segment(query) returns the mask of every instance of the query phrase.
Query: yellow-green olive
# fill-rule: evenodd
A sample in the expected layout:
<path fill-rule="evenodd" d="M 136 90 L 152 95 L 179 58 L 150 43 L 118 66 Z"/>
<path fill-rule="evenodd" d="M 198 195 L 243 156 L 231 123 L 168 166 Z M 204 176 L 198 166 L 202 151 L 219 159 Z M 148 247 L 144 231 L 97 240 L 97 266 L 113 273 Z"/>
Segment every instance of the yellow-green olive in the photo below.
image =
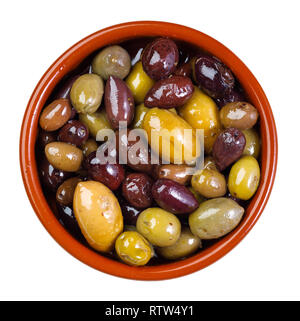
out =
<path fill-rule="evenodd" d="M 218 171 L 214 158 L 211 156 L 207 156 L 204 158 L 204 162 L 203 169 L 208 169 Z"/>
<path fill-rule="evenodd" d="M 147 240 L 139 233 L 135 231 L 124 231 L 117 239 L 115 245 L 115 249 L 120 259 L 124 262 L 130 265 L 139 266 L 146 265 L 153 255 L 153 250 L 151 246 Z"/>
<path fill-rule="evenodd" d="M 260 168 L 258 163 L 256 159 L 252 156 L 244 156 L 238 160 L 232 167 L 229 174 L 228 182 L 228 186 L 230 194 L 235 197 L 243 200 L 247 200 L 251 198 L 255 193 L 258 187 L 260 179 Z"/>
<path fill-rule="evenodd" d="M 242 131 L 244 135 L 246 140 L 246 144 L 243 153 L 243 155 L 254 156 L 252 157 L 258 158 L 260 151 L 260 139 L 258 133 L 253 129 L 248 129 Z"/>
<path fill-rule="evenodd" d="M 95 139 L 97 136 L 98 131 L 99 131 L 103 129 L 112 129 L 112 128 L 109 121 L 108 120 L 105 110 L 101 110 L 100 112 L 96 112 L 92 114 L 79 114 L 79 120 L 88 127 L 90 133 Z"/>
<path fill-rule="evenodd" d="M 232 199 L 226 198 L 221 197 L 208 200 L 200 204 L 199 208 L 195 211 L 189 216 L 189 225 L 192 233 L 197 236 L 201 239 L 213 239 L 221 237 L 225 235 L 234 229 L 238 225 L 241 220 L 244 213 L 244 209 L 234 201 Z"/>
<path fill-rule="evenodd" d="M 161 256 L 167 259 L 172 260 L 178 259 L 189 256 L 190 255 L 197 251 L 201 246 L 201 242 L 200 238 L 191 233 L 190 229 L 187 227 L 183 227 L 185 228 L 182 228 L 181 234 L 179 238 L 175 244 L 171 246 L 161 248 L 157 248 L 157 253 Z"/>
<path fill-rule="evenodd" d="M 138 217 L 136 226 L 138 232 L 142 234 L 151 244 L 162 247 L 166 246 L 170 246 L 176 243 L 180 235 L 181 229 L 181 225 L 179 219 L 175 215 L 160 208 L 148 208 L 141 213 Z"/>
<path fill-rule="evenodd" d="M 123 217 L 119 203 L 113 192 L 102 183 L 94 181 L 87 181 L 78 183 L 74 194 L 73 207 L 75 216 L 83 235 L 91 247 L 102 252 L 108 252 L 113 249 L 116 239 L 123 229 Z"/>
<path fill-rule="evenodd" d="M 128 76 L 126 80 L 126 83 L 128 87 L 132 93 L 135 101 L 138 104 L 142 103 L 147 93 L 152 87 L 154 85 L 154 81 L 147 75 L 143 69 L 142 63 L 143 62 L 139 61 L 134 66 L 132 70 Z"/>
<path fill-rule="evenodd" d="M 46 145 L 45 150 L 46 157 L 50 164 L 57 168 L 57 169 L 69 172 L 75 172 L 80 169 L 83 158 L 83 154 L 81 150 L 73 145 L 67 143 L 61 142 L 53 142 Z"/>
<path fill-rule="evenodd" d="M 108 80 L 109 76 L 114 76 L 123 79 L 127 76 L 130 70 L 131 66 L 131 60 L 129 55 L 127 51 L 123 48 L 117 45 L 113 45 L 105 48 L 98 53 L 93 60 L 92 65 L 93 72 L 101 76 L 104 80 Z"/>
<path fill-rule="evenodd" d="M 75 80 L 70 92 L 71 103 L 78 113 L 94 113 L 99 107 L 101 103 L 104 91 L 104 86 L 102 78 L 95 74 L 84 74 Z"/>
<path fill-rule="evenodd" d="M 93 139 L 91 138 L 89 139 L 85 142 L 82 144 L 81 148 L 83 152 L 83 154 L 84 156 L 88 156 L 91 152 L 96 151 L 98 147 L 97 142 Z"/>
<path fill-rule="evenodd" d="M 224 196 L 227 190 L 226 181 L 224 175 L 217 171 L 209 169 L 204 169 L 195 173 L 192 178 L 191 183 L 192 187 L 199 193 L 205 197 L 208 198 L 212 198 L 219 197 Z"/>
<path fill-rule="evenodd" d="M 146 106 L 142 103 L 137 106 L 136 106 L 135 110 L 135 114 L 133 122 L 133 127 L 136 128 L 142 128 L 142 126 L 143 120 L 146 114 L 149 110 L 149 108 L 145 107 Z"/>

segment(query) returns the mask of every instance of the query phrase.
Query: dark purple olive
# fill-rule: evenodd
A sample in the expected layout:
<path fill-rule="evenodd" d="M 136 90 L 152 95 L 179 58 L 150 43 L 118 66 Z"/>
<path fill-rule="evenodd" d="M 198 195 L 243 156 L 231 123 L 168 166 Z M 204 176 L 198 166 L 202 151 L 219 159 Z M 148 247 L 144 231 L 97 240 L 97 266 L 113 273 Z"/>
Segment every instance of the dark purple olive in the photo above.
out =
<path fill-rule="evenodd" d="M 151 156 L 148 145 L 142 141 L 140 142 L 138 137 L 132 140 L 128 140 L 128 134 L 131 139 L 130 131 L 125 132 L 120 138 L 120 132 L 118 131 L 114 134 L 116 134 L 116 147 L 120 162 L 125 163 L 132 169 L 140 172 L 151 173 L 152 169 Z M 135 143 L 141 144 L 141 148 L 135 150 Z"/>
<path fill-rule="evenodd" d="M 134 65 L 140 60 L 141 56 L 143 50 L 149 42 L 149 38 L 145 37 L 143 38 L 137 38 L 139 39 L 134 38 L 120 44 L 120 46 L 126 50 L 129 54 L 131 58 L 131 62 L 132 66 Z"/>
<path fill-rule="evenodd" d="M 219 170 L 222 171 L 234 162 L 239 158 L 240 158 L 244 150 L 245 145 L 246 141 L 244 134 L 239 130 L 235 128 L 227 128 L 219 134 L 213 145 L 212 154 L 216 165 Z"/>
<path fill-rule="evenodd" d="M 122 194 L 125 199 L 133 206 L 140 209 L 150 207 L 152 203 L 152 195 L 151 190 L 153 182 L 151 178 L 147 175 L 143 173 L 132 173 L 127 176 L 122 185 Z"/>
<path fill-rule="evenodd" d="M 58 139 L 59 141 L 69 143 L 75 145 L 79 147 L 85 142 L 86 142 L 89 136 L 89 132 L 87 127 L 84 124 L 77 120 L 71 120 L 61 128 L 58 135 Z"/>
<path fill-rule="evenodd" d="M 226 197 L 231 199 L 238 203 L 239 205 L 245 208 L 247 203 L 246 201 L 240 199 L 233 196 L 228 192 L 226 196 Z"/>
<path fill-rule="evenodd" d="M 88 155 L 85 161 L 85 167 L 88 171 L 88 175 L 94 180 L 102 183 L 112 190 L 117 190 L 124 179 L 125 175 L 124 168 L 119 164 L 111 164 L 107 163 L 102 165 L 100 160 L 97 156 L 97 150 Z"/>
<path fill-rule="evenodd" d="M 204 54 L 201 54 L 196 57 L 194 64 L 194 74 L 195 80 L 201 88 L 205 91 L 211 96 L 215 98 L 225 95 L 233 89 L 235 82 L 234 76 L 229 69 L 225 65 L 215 58 Z"/>
<path fill-rule="evenodd" d="M 45 131 L 42 129 L 39 130 L 38 141 L 39 146 L 43 151 L 45 147 L 48 143 L 49 143 L 57 141 L 57 133 L 55 132 L 49 132 Z"/>
<path fill-rule="evenodd" d="M 121 124 L 118 123 L 122 121 L 126 123 L 128 127 L 132 121 L 134 116 L 134 100 L 132 94 L 124 81 L 114 76 L 110 76 L 106 83 L 105 90 L 105 106 L 107 117 L 111 124 L 114 129 L 118 129 Z"/>
<path fill-rule="evenodd" d="M 192 95 L 194 90 L 193 84 L 190 78 L 181 76 L 175 76 L 157 81 L 145 96 L 144 105 L 151 108 L 153 107 L 164 108 L 174 108 L 179 107 L 185 104 Z"/>
<path fill-rule="evenodd" d="M 43 158 L 40 164 L 40 174 L 41 180 L 44 186 L 54 192 L 56 192 L 57 188 L 68 178 L 71 177 L 72 173 L 63 171 L 55 168 L 50 164 L 46 158 Z"/>
<path fill-rule="evenodd" d="M 178 49 L 176 43 L 172 40 L 168 38 L 158 38 L 153 41 L 147 45 L 142 54 L 142 63 L 144 71 L 148 74 L 148 76 L 155 80 L 159 80 L 167 77 L 174 72 L 177 66 L 179 59 L 179 54 Z"/>
<path fill-rule="evenodd" d="M 180 66 L 175 70 L 174 75 L 178 76 L 191 77 L 192 75 L 192 70 L 191 63 L 184 63 L 184 64 Z"/>
<path fill-rule="evenodd" d="M 121 207 L 122 213 L 124 219 L 124 223 L 128 225 L 136 225 L 136 222 L 138 217 L 142 210 L 143 209 L 139 209 L 128 203 L 123 197 L 119 197 L 118 199 Z"/>
<path fill-rule="evenodd" d="M 198 208 L 199 204 L 197 200 L 191 191 L 186 187 L 178 183 L 168 179 L 159 179 L 152 185 L 152 194 L 154 199 L 160 207 L 172 213 L 177 214 L 185 214 L 193 212 L 194 210 Z"/>
<path fill-rule="evenodd" d="M 71 206 L 68 206 L 57 203 L 58 215 L 58 219 L 71 235 L 80 241 L 84 241 L 84 238 L 82 234 L 74 214 Z"/>
<path fill-rule="evenodd" d="M 243 94 L 235 90 L 232 90 L 224 96 L 220 97 L 221 98 L 216 98 L 215 100 L 219 108 L 221 108 L 227 104 L 232 102 L 245 101 L 245 98 Z"/>
<path fill-rule="evenodd" d="M 57 90 L 54 95 L 54 98 L 52 99 L 57 99 L 61 98 L 70 99 L 70 93 L 72 86 L 75 81 L 80 75 L 75 75 L 62 82 L 62 83 L 58 85 Z"/>

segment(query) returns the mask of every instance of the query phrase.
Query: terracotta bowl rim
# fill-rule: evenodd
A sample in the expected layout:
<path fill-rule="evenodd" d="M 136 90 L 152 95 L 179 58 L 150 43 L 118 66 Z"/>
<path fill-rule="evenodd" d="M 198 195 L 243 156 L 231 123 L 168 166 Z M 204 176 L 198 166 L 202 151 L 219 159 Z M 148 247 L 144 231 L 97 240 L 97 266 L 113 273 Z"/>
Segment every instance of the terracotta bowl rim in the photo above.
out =
<path fill-rule="evenodd" d="M 209 36 L 197 30 L 181 25 L 159 21 L 135 21 L 116 25 L 98 31 L 81 40 L 66 51 L 53 63 L 41 78 L 33 92 L 26 109 L 23 120 L 20 137 L 20 163 L 23 181 L 28 197 L 35 212 L 41 222 L 53 238 L 68 252 L 82 262 L 98 270 L 112 275 L 135 280 L 158 280 L 169 279 L 189 274 L 206 267 L 221 258 L 236 246 L 252 228 L 260 216 L 269 198 L 274 182 L 276 172 L 278 148 L 276 126 L 270 105 L 262 88 L 252 73 L 239 58 L 221 43 Z M 123 41 L 131 38 L 144 36 L 165 36 L 189 42 L 206 50 L 223 61 L 234 73 L 247 93 L 251 101 L 257 108 L 260 114 L 262 148 L 261 159 L 261 182 L 258 190 L 248 207 L 244 218 L 237 228 L 214 244 L 193 256 L 183 260 L 156 266 L 132 267 L 103 256 L 84 246 L 70 235 L 58 221 L 50 208 L 42 191 L 38 176 L 34 148 L 37 132 L 39 114 L 47 99 L 57 83 L 69 72 L 77 66 L 83 59 L 96 50 L 106 45 Z"/>

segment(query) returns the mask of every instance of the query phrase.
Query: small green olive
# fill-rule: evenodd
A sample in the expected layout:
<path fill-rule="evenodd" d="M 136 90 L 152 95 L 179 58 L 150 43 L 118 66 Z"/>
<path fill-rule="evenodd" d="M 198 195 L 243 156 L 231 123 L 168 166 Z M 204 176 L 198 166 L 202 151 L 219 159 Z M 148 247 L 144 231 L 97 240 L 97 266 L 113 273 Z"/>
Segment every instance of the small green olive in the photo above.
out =
<path fill-rule="evenodd" d="M 260 139 L 258 133 L 253 129 L 248 129 L 242 131 L 244 135 L 246 140 L 246 144 L 243 153 L 243 155 L 254 156 L 252 157 L 258 158 L 260 151 Z"/>
<path fill-rule="evenodd" d="M 174 245 L 166 247 L 161 248 L 157 248 L 157 253 L 161 256 L 165 258 L 170 260 L 179 259 L 190 255 L 197 251 L 201 246 L 201 242 L 200 238 L 191 233 L 190 229 L 188 227 L 184 227 L 181 232 L 181 234 L 178 240 Z"/>
<path fill-rule="evenodd" d="M 124 231 L 117 239 L 115 245 L 115 249 L 120 259 L 124 262 L 130 265 L 138 266 L 142 266 L 148 263 L 154 253 L 152 248 L 148 241 L 139 233 L 135 231 Z"/>
<path fill-rule="evenodd" d="M 94 113 L 99 107 L 101 103 L 104 91 L 104 87 L 103 80 L 98 75 L 94 74 L 85 74 L 76 79 L 71 89 L 70 96 L 72 105 L 76 109 L 78 113 Z"/>
<path fill-rule="evenodd" d="M 244 213 L 244 209 L 234 201 L 232 199 L 226 198 L 221 197 L 208 200 L 200 204 L 197 210 L 190 214 L 189 219 L 189 225 L 192 233 L 197 236 L 201 239 L 213 239 L 221 237 L 225 235 L 234 229 L 239 223 Z"/>
<path fill-rule="evenodd" d="M 160 208 L 148 208 L 141 213 L 138 217 L 136 227 L 137 225 L 137 231 L 143 235 L 149 242 L 156 246 L 164 247 L 165 246 L 170 246 L 176 243 L 180 235 L 181 229 L 181 225 L 179 220 L 175 215 Z"/>

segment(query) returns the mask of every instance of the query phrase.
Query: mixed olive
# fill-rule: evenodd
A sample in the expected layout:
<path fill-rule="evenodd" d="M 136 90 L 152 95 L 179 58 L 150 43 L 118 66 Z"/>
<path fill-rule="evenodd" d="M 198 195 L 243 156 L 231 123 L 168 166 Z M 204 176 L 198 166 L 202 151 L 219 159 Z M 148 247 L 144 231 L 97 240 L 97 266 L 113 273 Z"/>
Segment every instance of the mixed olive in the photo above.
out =
<path fill-rule="evenodd" d="M 95 53 L 59 84 L 40 115 L 38 139 L 36 145 L 39 173 L 46 197 L 50 200 L 55 198 L 56 214 L 61 224 L 78 240 L 93 249 L 132 266 L 139 266 L 183 259 L 210 245 L 208 240 L 221 238 L 236 228 L 243 218 L 248 202 L 255 194 L 260 182 L 260 153 L 259 114 L 256 108 L 247 100 L 246 95 L 232 71 L 219 59 L 191 45 L 164 37 L 137 39 L 105 47 Z M 201 144 L 203 164 L 195 169 L 199 155 L 195 152 Z M 203 130 L 204 140 L 197 141 L 197 132 Z M 113 135 L 117 144 L 112 149 L 110 143 Z M 141 131 L 141 136 L 135 136 L 136 130 Z M 172 139 L 166 134 L 172 132 Z"/>

